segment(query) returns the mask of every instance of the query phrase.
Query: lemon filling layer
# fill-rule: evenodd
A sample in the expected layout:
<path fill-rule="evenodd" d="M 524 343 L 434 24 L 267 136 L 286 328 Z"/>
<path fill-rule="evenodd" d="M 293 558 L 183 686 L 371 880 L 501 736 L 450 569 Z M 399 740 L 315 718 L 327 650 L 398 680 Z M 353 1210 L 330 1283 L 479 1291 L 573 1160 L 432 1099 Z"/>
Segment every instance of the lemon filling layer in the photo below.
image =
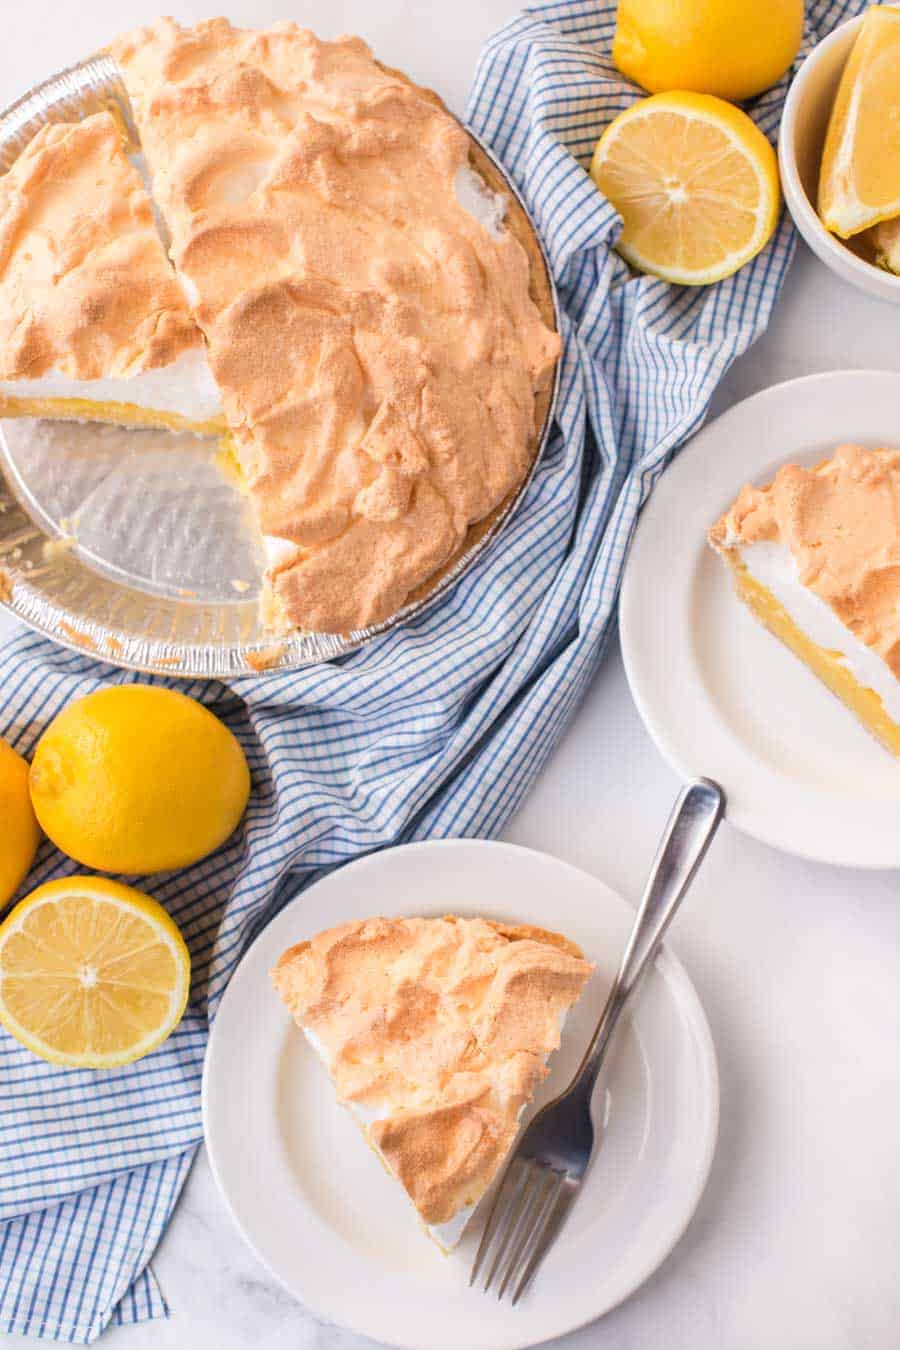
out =
<path fill-rule="evenodd" d="M 780 543 L 766 541 L 727 551 L 725 555 L 733 570 L 738 593 L 757 618 L 776 636 L 787 645 L 893 754 L 900 756 L 900 683 L 879 655 L 857 639 L 832 611 L 831 607 L 800 582 L 790 550 Z"/>
<path fill-rule="evenodd" d="M 183 353 L 169 365 L 140 372 L 130 377 L 108 377 L 91 380 L 73 379 L 53 370 L 35 379 L 8 380 L 0 382 L 0 415 L 62 418 L 70 420 L 102 420 L 129 426 L 158 426 L 178 431 L 189 430 L 204 434 L 215 434 L 225 429 L 218 391 L 202 350 Z"/>

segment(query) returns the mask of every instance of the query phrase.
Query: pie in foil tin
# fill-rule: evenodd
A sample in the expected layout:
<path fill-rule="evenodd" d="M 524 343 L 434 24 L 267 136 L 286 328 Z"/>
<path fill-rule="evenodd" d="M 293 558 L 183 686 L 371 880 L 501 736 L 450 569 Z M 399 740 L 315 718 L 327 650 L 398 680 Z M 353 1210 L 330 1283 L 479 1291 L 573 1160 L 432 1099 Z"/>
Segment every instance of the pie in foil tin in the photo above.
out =
<path fill-rule="evenodd" d="M 107 424 L 18 419 L 0 421 L 0 601 L 22 621 L 61 644 L 125 668 L 195 678 L 225 678 L 267 670 L 293 669 L 341 657 L 419 614 L 443 595 L 494 543 L 525 494 L 548 441 L 559 380 L 558 362 L 551 387 L 540 398 L 530 471 L 516 489 L 489 517 L 473 526 L 452 560 L 384 623 L 345 634 L 297 631 L 275 638 L 260 621 L 259 602 L 264 566 L 262 546 L 245 497 L 220 468 L 218 443 L 188 434 L 122 428 Z M 0 172 L 5 172 L 45 122 L 76 121 L 104 109 L 115 112 L 137 145 L 127 94 L 114 60 L 102 54 L 67 69 L 33 89 L 0 116 Z M 471 134 L 473 164 L 491 189 L 508 194 L 507 222 L 529 254 L 533 295 L 547 325 L 559 331 L 558 301 L 547 258 L 518 190 L 486 147 Z"/>

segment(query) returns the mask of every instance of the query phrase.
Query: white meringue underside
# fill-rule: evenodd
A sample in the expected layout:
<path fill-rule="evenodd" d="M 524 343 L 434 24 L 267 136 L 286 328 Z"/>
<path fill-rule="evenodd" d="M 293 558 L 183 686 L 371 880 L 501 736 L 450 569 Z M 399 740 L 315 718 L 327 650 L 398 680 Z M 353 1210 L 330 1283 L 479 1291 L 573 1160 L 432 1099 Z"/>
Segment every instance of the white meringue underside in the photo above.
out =
<path fill-rule="evenodd" d="M 0 392 L 10 398 L 49 400 L 81 399 L 104 404 L 131 404 L 150 411 L 175 414 L 194 422 L 207 422 L 221 415 L 220 397 L 203 349 L 184 352 L 170 365 L 143 371 L 129 377 L 109 377 L 92 380 L 73 379 L 53 370 L 34 379 L 0 381 Z"/>
<path fill-rule="evenodd" d="M 752 578 L 771 593 L 800 630 L 817 646 L 838 655 L 841 662 L 862 687 L 872 690 L 879 696 L 888 715 L 900 724 L 900 683 L 880 655 L 858 639 L 841 621 L 829 605 L 800 581 L 793 555 L 788 547 L 777 541 L 761 541 L 738 549 L 740 559 Z"/>

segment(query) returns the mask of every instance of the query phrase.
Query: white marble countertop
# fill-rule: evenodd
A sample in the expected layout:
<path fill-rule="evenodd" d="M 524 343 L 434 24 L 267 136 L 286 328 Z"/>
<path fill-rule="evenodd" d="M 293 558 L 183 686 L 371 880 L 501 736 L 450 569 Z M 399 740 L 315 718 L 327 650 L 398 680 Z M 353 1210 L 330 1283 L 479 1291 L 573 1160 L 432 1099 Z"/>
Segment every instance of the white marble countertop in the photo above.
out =
<path fill-rule="evenodd" d="M 721 1134 L 710 1183 L 688 1233 L 654 1277 L 618 1311 L 556 1345 L 567 1350 L 760 1350 L 892 1350 L 898 1343 L 900 1295 L 896 1256 L 900 1182 L 896 1159 L 900 1103 L 900 877 L 825 868 L 785 857 L 724 826 L 671 938 L 705 1004 L 718 1049 L 722 1099 Z M 504 837 L 560 856 L 602 877 L 625 896 L 636 900 L 678 783 L 646 735 L 630 699 L 618 650 L 613 646 L 572 726 Z M 316 1321 L 277 1287 L 249 1252 L 227 1216 L 201 1153 L 153 1266 L 174 1312 L 171 1320 L 106 1334 L 108 1350 L 350 1350 L 370 1343 Z M 900 369 L 900 312 L 845 287 L 801 246 L 770 330 L 732 369 L 717 396 L 717 409 L 777 381 L 814 371 L 847 367 Z M 461 112 L 482 39 L 519 8 L 516 0 L 230 0 L 229 17 L 248 26 L 291 16 L 327 35 L 361 31 L 387 60 L 435 87 Z M 0 103 L 103 43 L 124 27 L 158 12 L 160 0 L 29 0 L 4 6 L 0 69 Z M 175 8 L 183 21 L 220 11 L 216 0 L 181 0 Z M 1 1344 L 24 1347 L 24 1339 L 6 1336 Z M 13 627 L 0 617 L 0 642 Z"/>

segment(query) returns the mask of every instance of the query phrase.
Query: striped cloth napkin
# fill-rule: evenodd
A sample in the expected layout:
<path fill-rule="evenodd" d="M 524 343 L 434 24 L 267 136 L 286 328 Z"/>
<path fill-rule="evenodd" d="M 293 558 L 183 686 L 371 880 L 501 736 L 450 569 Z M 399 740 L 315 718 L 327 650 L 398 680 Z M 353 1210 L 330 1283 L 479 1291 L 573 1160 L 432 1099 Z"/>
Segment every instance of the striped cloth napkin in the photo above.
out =
<path fill-rule="evenodd" d="M 284 901 L 325 870 L 368 850 L 424 837 L 495 835 L 513 812 L 553 747 L 596 667 L 612 626 L 621 569 L 640 507 L 673 452 L 701 425 L 718 380 L 765 327 L 793 252 L 793 231 L 785 218 L 765 252 L 735 277 L 711 288 L 682 289 L 631 275 L 613 251 L 618 219 L 584 172 L 597 137 L 609 120 L 637 96 L 609 64 L 615 0 L 570 0 L 529 8 L 488 41 L 479 63 L 468 112 L 470 124 L 502 158 L 526 197 L 549 251 L 563 306 L 564 355 L 556 430 L 526 500 L 500 540 L 437 607 L 349 658 L 298 673 L 177 686 L 216 710 L 238 736 L 249 758 L 255 788 L 243 828 L 218 854 L 186 871 L 152 878 L 147 886 L 175 915 L 192 950 L 195 978 L 188 1014 L 167 1044 L 134 1066 L 102 1074 L 63 1070 L 42 1062 L 0 1033 L 0 1329 L 88 1343 L 106 1327 L 168 1314 L 149 1266 L 201 1138 L 199 1087 L 208 1026 L 241 953 Z M 70 700 L 105 685 L 138 679 L 23 633 L 8 644 L 0 661 L 0 732 L 28 756 L 46 722 Z M 862 6 L 862 0 L 811 0 L 805 48 Z M 29 885 L 78 870 L 45 842 Z M 751 109 L 767 135 L 775 137 L 786 80 Z"/>

